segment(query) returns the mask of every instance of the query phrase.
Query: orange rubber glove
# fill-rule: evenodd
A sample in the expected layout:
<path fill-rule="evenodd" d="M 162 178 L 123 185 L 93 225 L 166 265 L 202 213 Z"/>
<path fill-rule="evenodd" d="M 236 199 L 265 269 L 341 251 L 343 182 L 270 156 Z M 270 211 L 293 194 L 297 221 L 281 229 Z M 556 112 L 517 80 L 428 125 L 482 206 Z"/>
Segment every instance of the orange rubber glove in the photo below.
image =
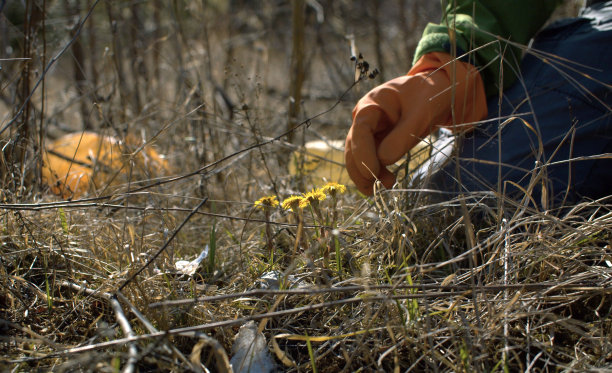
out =
<path fill-rule="evenodd" d="M 473 65 L 459 61 L 453 61 L 448 53 L 432 52 L 421 57 L 406 76 L 396 78 L 373 89 L 359 101 L 353 111 L 353 122 L 346 139 L 345 150 L 345 160 L 348 174 L 362 193 L 370 196 L 373 192 L 373 183 L 378 178 L 386 188 L 391 188 L 395 182 L 395 176 L 385 167 L 396 162 L 421 140 L 440 126 L 450 127 L 455 132 L 471 129 L 471 125 L 459 125 L 484 119 L 487 114 L 486 98 L 483 83 L 479 73 Z M 451 84 L 452 69 L 455 68 L 455 85 Z M 450 108 L 454 106 L 454 116 Z"/>

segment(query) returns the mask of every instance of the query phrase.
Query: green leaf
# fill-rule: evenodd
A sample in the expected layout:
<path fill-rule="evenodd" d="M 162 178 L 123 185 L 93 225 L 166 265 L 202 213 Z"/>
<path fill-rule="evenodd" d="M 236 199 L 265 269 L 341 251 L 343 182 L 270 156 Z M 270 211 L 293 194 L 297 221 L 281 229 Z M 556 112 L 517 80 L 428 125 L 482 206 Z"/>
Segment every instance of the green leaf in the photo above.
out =
<path fill-rule="evenodd" d="M 58 212 L 59 212 L 60 222 L 63 230 L 66 235 L 69 234 L 69 229 L 65 213 L 63 209 L 59 207 Z"/>
<path fill-rule="evenodd" d="M 215 265 L 216 245 L 216 223 L 214 220 L 213 225 L 210 233 L 209 242 L 209 255 L 208 268 L 208 272 L 211 276 L 214 272 Z"/>

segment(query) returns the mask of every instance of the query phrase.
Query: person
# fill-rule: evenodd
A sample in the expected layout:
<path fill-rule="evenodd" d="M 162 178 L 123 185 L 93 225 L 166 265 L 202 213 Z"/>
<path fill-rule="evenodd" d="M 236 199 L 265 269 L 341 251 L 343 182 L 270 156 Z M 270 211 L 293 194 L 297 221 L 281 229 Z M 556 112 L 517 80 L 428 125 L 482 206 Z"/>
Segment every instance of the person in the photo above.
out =
<path fill-rule="evenodd" d="M 494 191 L 496 196 L 525 197 L 545 207 L 558 206 L 586 199 L 595 199 L 612 194 L 612 108 L 612 1 L 588 1 L 577 18 L 558 21 L 539 31 L 561 1 L 557 0 L 455 0 L 446 6 L 441 24 L 428 24 L 416 49 L 413 66 L 407 74 L 380 85 L 361 98 L 353 111 L 353 121 L 345 142 L 345 162 L 348 174 L 362 193 L 372 195 L 375 180 L 392 189 L 396 176 L 386 167 L 395 163 L 423 138 L 441 127 L 454 135 L 435 142 L 433 150 L 438 154 L 430 160 L 427 170 L 418 170 L 416 179 L 424 179 L 427 187 L 453 192 Z M 450 143 L 457 148 L 452 152 L 440 148 Z"/>

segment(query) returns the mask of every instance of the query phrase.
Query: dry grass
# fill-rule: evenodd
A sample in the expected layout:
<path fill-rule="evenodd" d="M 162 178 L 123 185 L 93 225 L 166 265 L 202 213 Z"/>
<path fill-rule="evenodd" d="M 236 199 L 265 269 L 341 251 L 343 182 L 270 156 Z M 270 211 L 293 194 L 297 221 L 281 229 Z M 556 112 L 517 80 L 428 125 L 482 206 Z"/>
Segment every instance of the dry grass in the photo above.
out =
<path fill-rule="evenodd" d="M 274 194 L 279 200 L 323 186 L 323 181 L 291 176 L 284 171 L 293 144 L 284 143 L 288 103 L 287 54 L 281 48 L 290 42 L 276 30 L 284 29 L 291 9 L 268 4 L 257 15 L 237 12 L 234 26 L 224 23 L 223 8 L 192 6 L 189 17 L 183 7 L 160 21 L 161 29 L 139 36 L 146 47 L 131 52 L 147 63 L 141 76 L 127 73 L 123 84 L 111 56 L 124 68 L 131 70 L 129 8 L 112 1 L 110 10 L 98 5 L 92 19 L 100 30 L 98 44 L 112 43 L 108 20 L 117 20 L 124 54 L 103 54 L 91 45 L 98 76 L 96 86 L 90 74 L 88 83 L 95 94 L 109 96 L 105 102 L 77 92 L 69 76 L 53 76 L 68 87 L 69 95 L 48 97 L 44 111 L 39 97 L 33 101 L 30 120 L 43 123 L 46 136 L 64 125 L 79 130 L 84 117 L 74 98 L 88 103 L 90 120 L 99 131 L 119 136 L 134 132 L 167 156 L 174 173 L 156 180 L 134 171 L 130 183 L 74 201 L 63 201 L 38 188 L 34 142 L 27 144 L 28 154 L 15 177 L 3 177 L 0 210 L 0 331 L 1 371 L 203 371 L 225 371 L 238 328 L 249 320 L 257 322 L 281 371 L 578 371 L 606 369 L 612 366 L 612 281 L 612 200 L 588 201 L 560 211 L 539 211 L 499 197 L 493 209 L 480 194 L 433 203 L 415 190 L 384 191 L 366 200 L 354 190 L 320 201 L 320 214 L 308 207 L 301 216 L 277 206 L 266 212 L 253 206 L 255 199 Z M 343 32 L 370 19 L 371 10 L 340 1 L 316 34 L 312 13 L 306 31 L 307 69 L 300 126 L 294 134 L 298 142 L 316 138 L 343 138 L 354 100 L 376 82 L 366 80 L 343 96 L 355 77 Z M 177 272 L 176 261 L 194 259 L 208 245 L 209 255 L 191 277 Z M 388 78 L 402 71 L 392 71 L 393 53 L 381 57 Z M 371 32 L 356 27 L 356 41 L 369 46 Z M 154 20 L 156 1 L 141 4 L 143 12 Z M 275 272 L 279 286 L 261 276 Z M 233 107 L 220 100 L 220 91 L 229 96 Z M 208 19 L 207 37 L 202 36 L 201 22 Z M 19 131 L 10 129 L 4 139 L 15 139 Z M 2 86 L 3 97 L 18 85 Z M 393 42 L 391 29 L 385 29 L 388 44 Z M 361 45 L 366 57 L 377 54 Z"/>
<path fill-rule="evenodd" d="M 311 362 L 306 342 L 310 337 L 313 356 L 319 371 L 395 369 L 458 371 L 516 369 L 590 369 L 608 366 L 612 357 L 612 345 L 607 337 L 612 326 L 610 294 L 612 214 L 606 201 L 581 204 L 562 217 L 535 213 L 516 214 L 497 224 L 489 221 L 475 228 L 475 245 L 469 247 L 462 216 L 453 217 L 450 204 L 414 207 L 409 218 L 404 209 L 389 202 L 397 195 L 381 194 L 378 209 L 346 195 L 340 201 L 339 235 L 317 239 L 313 222 L 307 218 L 305 232 L 310 250 L 292 255 L 296 229 L 288 215 L 279 210 L 272 213 L 275 256 L 272 262 L 265 242 L 263 216 L 247 207 L 235 208 L 233 214 L 211 218 L 205 210 L 191 218 L 159 258 L 121 290 L 120 302 L 135 335 L 141 336 L 136 344 L 140 369 L 185 370 L 190 366 L 178 357 L 174 347 L 187 356 L 199 338 L 193 332 L 203 332 L 216 343 L 207 342 L 201 361 L 209 368 L 219 362 L 213 353 L 217 342 L 228 354 L 237 328 L 248 320 L 263 321 L 266 338 L 275 340 L 283 356 L 297 365 L 292 369 L 310 369 Z M 133 203 L 131 209 L 122 205 L 67 203 L 62 208 L 45 206 L 4 205 L 2 266 L 4 319 L 6 367 L 67 369 L 78 361 L 81 366 L 127 364 L 126 333 L 119 328 L 110 301 L 128 278 L 162 247 L 187 213 L 172 208 L 146 209 L 143 203 Z M 214 224 L 216 252 L 213 272 L 206 260 L 193 277 L 175 274 L 174 263 L 178 258 L 190 258 L 211 240 L 209 231 Z M 262 288 L 261 274 L 274 270 L 293 276 L 287 291 Z M 339 244 L 341 270 L 333 254 L 326 263 L 318 251 L 336 236 Z M 147 321 L 166 334 L 147 329 Z M 133 307 L 144 315 L 128 311 Z"/>

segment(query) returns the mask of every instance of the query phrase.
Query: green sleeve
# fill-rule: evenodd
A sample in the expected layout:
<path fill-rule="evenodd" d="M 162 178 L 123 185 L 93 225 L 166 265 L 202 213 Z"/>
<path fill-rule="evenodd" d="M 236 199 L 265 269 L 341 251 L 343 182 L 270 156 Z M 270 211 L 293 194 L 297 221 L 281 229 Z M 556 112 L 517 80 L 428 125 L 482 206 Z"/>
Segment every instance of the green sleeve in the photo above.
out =
<path fill-rule="evenodd" d="M 414 62 L 428 52 L 448 52 L 453 54 L 453 46 L 458 57 L 472 51 L 460 59 L 471 63 L 480 68 L 487 96 L 495 94 L 500 88 L 499 83 L 503 80 L 503 88 L 509 87 L 516 79 L 516 72 L 522 55 L 521 48 L 505 43 L 502 38 L 525 46 L 547 20 L 553 11 L 564 0 L 449 0 L 440 24 L 428 24 L 415 52 Z M 453 38 L 457 42 L 450 42 Z M 500 69 L 502 59 L 504 63 Z"/>

